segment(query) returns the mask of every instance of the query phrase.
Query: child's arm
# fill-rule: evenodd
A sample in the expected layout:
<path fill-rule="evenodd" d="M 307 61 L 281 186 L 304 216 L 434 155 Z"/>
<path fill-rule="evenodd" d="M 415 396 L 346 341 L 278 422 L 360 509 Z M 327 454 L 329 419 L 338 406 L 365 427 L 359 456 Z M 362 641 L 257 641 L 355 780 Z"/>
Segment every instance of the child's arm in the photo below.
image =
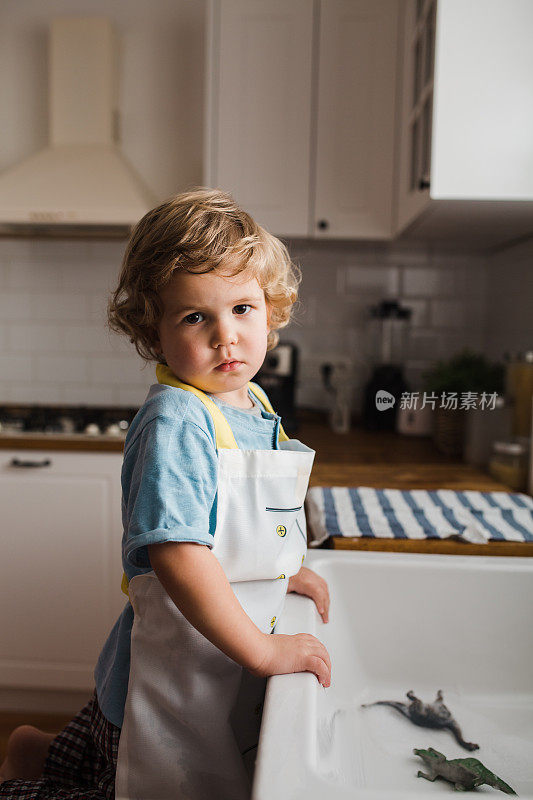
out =
<path fill-rule="evenodd" d="M 310 634 L 298 634 L 291 636 L 262 633 L 247 615 L 238 601 L 218 560 L 207 546 L 188 542 L 166 542 L 148 546 L 150 562 L 158 578 L 172 600 L 186 618 L 196 629 L 233 660 L 256 675 L 264 676 L 302 671 L 313 672 L 323 686 L 330 686 L 331 663 L 326 649 L 320 641 Z"/>

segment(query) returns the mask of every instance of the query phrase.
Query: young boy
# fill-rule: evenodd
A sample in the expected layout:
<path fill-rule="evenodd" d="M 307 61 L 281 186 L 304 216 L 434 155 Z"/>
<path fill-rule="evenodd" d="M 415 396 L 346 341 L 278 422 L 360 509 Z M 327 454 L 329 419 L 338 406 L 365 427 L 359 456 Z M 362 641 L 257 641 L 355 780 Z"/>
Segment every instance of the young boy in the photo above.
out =
<path fill-rule="evenodd" d="M 329 597 L 325 581 L 301 565 L 306 551 L 304 499 L 314 452 L 295 440 L 287 440 L 278 418 L 259 386 L 249 382 L 277 340 L 276 330 L 288 323 L 298 281 L 284 245 L 261 228 L 222 191 L 201 189 L 174 197 L 150 212 L 136 225 L 127 248 L 118 287 L 110 303 L 110 326 L 128 335 L 143 358 L 157 361 L 157 378 L 126 437 L 122 472 L 124 589 L 130 598 L 103 648 L 95 671 L 96 692 L 88 707 L 51 743 L 32 728 L 14 733 L 3 777 L 17 778 L 17 763 L 24 761 L 24 745 L 32 745 L 24 768 L 18 768 L 18 779 L 0 784 L 0 798 L 247 799 L 251 787 L 243 755 L 257 744 L 257 713 L 267 676 L 298 671 L 312 671 L 323 686 L 329 686 L 331 663 L 323 643 L 307 633 L 288 636 L 273 632 L 288 590 L 312 597 L 324 622 L 328 622 Z M 68 761 L 77 762 L 68 775 Z"/>

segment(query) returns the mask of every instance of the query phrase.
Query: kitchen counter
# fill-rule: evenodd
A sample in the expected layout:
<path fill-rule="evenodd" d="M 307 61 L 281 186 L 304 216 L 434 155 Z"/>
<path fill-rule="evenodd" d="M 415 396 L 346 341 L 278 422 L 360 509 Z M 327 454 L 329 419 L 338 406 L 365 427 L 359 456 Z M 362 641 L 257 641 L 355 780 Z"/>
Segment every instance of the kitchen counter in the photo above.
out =
<path fill-rule="evenodd" d="M 366 486 L 380 488 L 411 489 L 433 489 L 444 488 L 456 490 L 510 491 L 508 487 L 492 479 L 486 472 L 439 453 L 429 437 L 412 437 L 386 431 L 367 431 L 355 426 L 348 434 L 334 434 L 327 425 L 325 415 L 318 412 L 300 411 L 298 437 L 317 452 L 309 486 Z M 500 542 L 478 545 L 442 540 L 348 539 L 333 537 L 326 545 L 336 549 L 363 549 L 472 554 L 533 555 L 533 547 L 526 543 Z M 120 452 L 123 448 L 123 438 L 115 436 L 92 436 L 81 434 L 57 434 L 13 433 L 0 435 L 0 449 L 19 449 L 107 452 Z"/>
<path fill-rule="evenodd" d="M 319 412 L 301 411 L 299 417 L 299 430 L 295 435 L 316 452 L 310 485 L 349 486 L 361 485 L 403 489 L 426 488 L 476 489 L 482 491 L 509 490 L 504 485 L 496 482 L 488 474 L 438 452 L 429 437 L 411 437 L 385 431 L 368 431 L 355 427 L 347 434 L 334 434 L 326 424 L 325 416 Z M 123 450 L 124 440 L 121 436 L 104 435 L 6 432 L 0 434 L 0 449 L 22 449 L 118 452 Z"/>

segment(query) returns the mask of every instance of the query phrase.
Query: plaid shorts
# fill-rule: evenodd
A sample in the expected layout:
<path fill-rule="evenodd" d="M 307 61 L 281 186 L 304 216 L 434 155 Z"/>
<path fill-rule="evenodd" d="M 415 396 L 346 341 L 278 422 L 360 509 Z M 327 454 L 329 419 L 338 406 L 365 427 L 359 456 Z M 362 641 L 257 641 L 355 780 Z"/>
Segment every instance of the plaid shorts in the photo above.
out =
<path fill-rule="evenodd" d="M 42 776 L 39 780 L 11 780 L 0 784 L 0 800 L 114 800 L 115 792 L 115 777 L 120 729 L 106 720 L 101 712 L 94 692 L 90 701 L 56 737 L 50 745 Z"/>

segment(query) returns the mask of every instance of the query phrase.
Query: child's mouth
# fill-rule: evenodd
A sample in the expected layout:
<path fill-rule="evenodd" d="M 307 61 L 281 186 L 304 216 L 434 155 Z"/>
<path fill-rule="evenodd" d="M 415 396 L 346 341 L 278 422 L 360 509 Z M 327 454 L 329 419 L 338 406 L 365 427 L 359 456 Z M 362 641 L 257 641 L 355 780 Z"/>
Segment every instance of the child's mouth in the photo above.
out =
<path fill-rule="evenodd" d="M 216 367 L 216 370 L 224 372 L 228 372 L 238 368 L 242 362 L 234 360 L 222 363 Z"/>

